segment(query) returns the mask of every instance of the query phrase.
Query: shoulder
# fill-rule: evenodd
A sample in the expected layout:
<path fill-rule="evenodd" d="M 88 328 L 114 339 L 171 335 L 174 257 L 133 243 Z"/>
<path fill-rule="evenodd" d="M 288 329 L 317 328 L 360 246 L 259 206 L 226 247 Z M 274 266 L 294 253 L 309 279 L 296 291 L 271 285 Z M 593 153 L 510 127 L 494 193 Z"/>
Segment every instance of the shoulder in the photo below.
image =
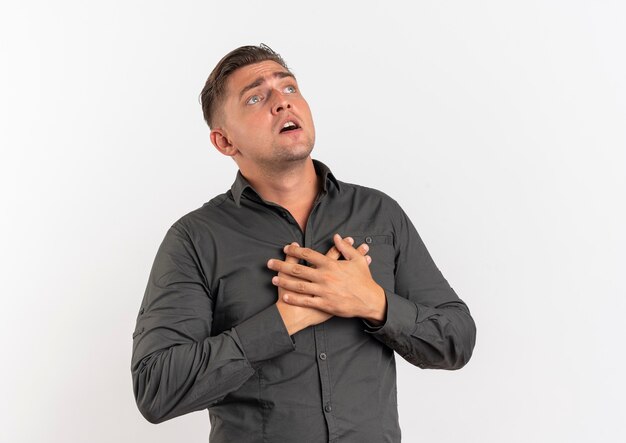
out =
<path fill-rule="evenodd" d="M 174 229 L 183 235 L 187 236 L 191 239 L 195 238 L 199 232 L 204 232 L 211 231 L 211 227 L 222 223 L 223 216 L 221 206 L 228 202 L 230 190 L 214 197 L 197 208 L 188 212 L 180 217 L 172 224 L 170 229 Z"/>
<path fill-rule="evenodd" d="M 382 209 L 393 211 L 400 209 L 398 202 L 392 197 L 386 193 L 378 189 L 358 184 L 339 181 L 342 193 L 345 192 L 347 197 L 360 202 L 362 201 L 366 201 L 378 203 Z"/>
<path fill-rule="evenodd" d="M 341 187 L 341 194 L 345 197 L 344 203 L 350 204 L 354 207 L 367 208 L 369 212 L 378 214 L 379 219 L 384 219 L 391 226 L 394 231 L 402 230 L 409 223 L 407 214 L 397 200 L 381 190 L 366 186 L 352 183 L 339 182 Z"/>

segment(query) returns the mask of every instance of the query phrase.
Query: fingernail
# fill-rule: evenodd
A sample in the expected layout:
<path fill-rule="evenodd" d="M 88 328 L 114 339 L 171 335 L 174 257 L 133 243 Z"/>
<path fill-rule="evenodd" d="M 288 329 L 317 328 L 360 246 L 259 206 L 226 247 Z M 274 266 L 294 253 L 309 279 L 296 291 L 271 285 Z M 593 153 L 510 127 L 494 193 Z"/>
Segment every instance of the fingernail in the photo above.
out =
<path fill-rule="evenodd" d="M 267 266 L 270 267 L 273 265 L 273 259 L 269 259 L 267 263 Z"/>
<path fill-rule="evenodd" d="M 354 243 L 354 239 L 351 237 L 347 237 L 343 240 L 345 240 L 351 245 L 355 244 Z"/>
<path fill-rule="evenodd" d="M 283 296 L 283 300 L 286 301 L 288 301 L 289 297 L 288 294 L 284 294 Z"/>
<path fill-rule="evenodd" d="M 278 285 L 279 280 L 280 279 L 276 276 L 275 275 L 272 279 L 272 283 L 276 285 L 277 283 Z"/>
<path fill-rule="evenodd" d="M 369 252 L 369 246 L 366 244 L 364 244 L 362 248 L 363 248 L 363 250 L 367 252 L 368 250 Z"/>

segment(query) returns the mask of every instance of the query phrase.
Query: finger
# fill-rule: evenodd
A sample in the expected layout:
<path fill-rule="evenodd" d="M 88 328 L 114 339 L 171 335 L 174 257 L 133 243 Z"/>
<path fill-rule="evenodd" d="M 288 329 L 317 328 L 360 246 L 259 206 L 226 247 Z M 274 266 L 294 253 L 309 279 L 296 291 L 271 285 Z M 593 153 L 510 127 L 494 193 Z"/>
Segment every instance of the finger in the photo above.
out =
<path fill-rule="evenodd" d="M 341 254 L 334 245 L 333 245 L 326 254 L 326 258 L 327 257 L 333 260 L 336 260 L 340 258 Z"/>
<path fill-rule="evenodd" d="M 303 280 L 291 277 L 287 275 L 282 273 L 278 273 L 276 277 L 279 279 L 275 280 L 272 280 L 272 285 L 278 289 L 278 294 L 282 301 L 282 295 L 288 291 L 282 286 L 285 286 L 286 282 L 290 281 L 290 280 L 295 282 L 300 281 L 308 283 L 310 282 Z M 312 294 L 301 294 L 306 295 L 313 296 Z M 293 293 L 296 293 L 296 291 L 292 290 Z M 280 281 L 280 285 L 276 284 Z M 295 285 L 291 285 L 292 288 Z"/>
<path fill-rule="evenodd" d="M 365 256 L 368 266 L 371 264 L 372 260 L 373 259 L 369 256 Z"/>
<path fill-rule="evenodd" d="M 362 257 L 361 253 L 351 246 L 344 243 L 338 233 L 333 236 L 333 239 L 336 247 L 342 254 L 347 260 L 351 260 L 356 259 Z M 365 251 L 366 253 L 370 248 L 366 245 L 361 245 L 361 248 L 366 248 Z"/>
<path fill-rule="evenodd" d="M 297 258 L 292 256 L 286 255 L 284 261 L 287 263 L 292 264 L 296 264 L 300 261 Z M 287 275 L 282 273 L 282 272 L 279 272 L 278 275 L 280 276 L 284 276 Z M 298 243 L 294 242 L 291 244 L 298 246 Z"/>
<path fill-rule="evenodd" d="M 369 246 L 365 243 L 364 243 L 355 249 L 362 255 L 365 256 L 369 250 Z"/>
<path fill-rule="evenodd" d="M 291 275 L 280 272 L 275 276 L 280 280 L 276 280 L 277 282 L 281 281 L 281 285 L 273 284 L 281 289 L 285 289 L 282 287 L 289 283 L 284 283 L 287 282 L 292 282 L 291 288 L 292 287 L 296 287 L 294 283 L 299 282 L 312 283 L 308 280 L 307 280 L 296 277 L 291 276 Z"/>
<path fill-rule="evenodd" d="M 329 258 L 322 254 L 310 248 L 306 248 L 300 247 L 292 244 L 285 246 L 284 251 L 287 254 L 304 260 L 316 266 L 320 266 L 328 262 Z M 345 242 L 345 246 L 349 246 Z"/>
<path fill-rule="evenodd" d="M 296 264 L 300 261 L 299 260 L 298 258 L 294 256 L 286 255 L 284 261 L 291 264 Z M 291 245 L 298 246 L 299 246 L 299 244 L 295 242 L 292 242 Z"/>
<path fill-rule="evenodd" d="M 318 271 L 311 267 L 295 263 L 288 263 L 284 261 L 276 259 L 269 259 L 267 265 L 268 268 L 283 274 L 295 277 L 299 279 L 305 279 L 311 281 L 319 281 Z"/>
<path fill-rule="evenodd" d="M 291 292 L 283 294 L 283 301 L 291 305 L 320 309 L 321 301 L 320 297 L 315 297 L 307 295 L 292 293 Z"/>
<path fill-rule="evenodd" d="M 296 292 L 301 294 L 316 295 L 319 293 L 319 286 L 316 284 L 305 280 L 299 279 L 292 279 L 278 276 L 272 277 L 272 283 L 276 286 L 280 287 L 284 289 L 292 292 Z"/>
<path fill-rule="evenodd" d="M 326 254 L 326 257 L 336 260 L 340 258 L 341 254 L 337 248 L 333 245 Z M 350 237 L 345 237 L 347 238 L 342 239 L 347 242 L 351 245 L 355 244 L 354 243 L 354 239 Z"/>

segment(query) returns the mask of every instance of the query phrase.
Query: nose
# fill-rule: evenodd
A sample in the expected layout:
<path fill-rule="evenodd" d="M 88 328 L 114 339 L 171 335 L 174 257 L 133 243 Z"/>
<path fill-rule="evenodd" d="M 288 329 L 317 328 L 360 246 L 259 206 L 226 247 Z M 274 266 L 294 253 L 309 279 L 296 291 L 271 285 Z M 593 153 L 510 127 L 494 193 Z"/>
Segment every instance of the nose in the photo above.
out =
<path fill-rule="evenodd" d="M 276 95 L 275 101 L 272 106 L 272 114 L 276 115 L 287 110 L 291 109 L 291 105 L 289 101 L 286 96 L 277 91 L 276 90 L 275 97 Z"/>

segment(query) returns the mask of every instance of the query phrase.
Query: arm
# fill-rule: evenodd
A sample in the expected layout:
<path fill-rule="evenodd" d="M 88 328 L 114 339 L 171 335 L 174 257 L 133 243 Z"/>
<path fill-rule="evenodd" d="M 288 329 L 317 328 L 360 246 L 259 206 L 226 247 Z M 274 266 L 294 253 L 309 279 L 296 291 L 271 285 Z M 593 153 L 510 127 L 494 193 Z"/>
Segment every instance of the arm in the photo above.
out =
<path fill-rule="evenodd" d="M 395 241 L 395 292 L 384 289 L 374 281 L 363 259 L 351 246 L 343 244 L 337 234 L 334 239 L 336 247 L 346 257 L 345 261 L 330 261 L 314 251 L 290 245 L 285 248 L 286 253 L 314 264 L 316 269 L 291 264 L 278 260 L 273 260 L 267 265 L 272 269 L 291 275 L 297 275 L 308 282 L 293 283 L 280 277 L 273 280 L 274 284 L 287 290 L 282 299 L 291 304 L 318 309 L 341 317 L 359 317 L 365 320 L 366 331 L 397 352 L 409 362 L 422 368 L 457 369 L 465 365 L 471 356 L 475 341 L 475 325 L 467 307 L 458 297 L 437 268 L 411 222 L 394 200 L 390 211 Z M 312 294 L 316 297 L 305 296 L 301 293 Z"/>
<path fill-rule="evenodd" d="M 157 253 L 150 275 L 134 333 L 131 367 L 135 399 L 142 415 L 152 423 L 158 423 L 190 412 L 204 409 L 216 403 L 241 386 L 254 374 L 256 366 L 265 360 L 293 350 L 294 344 L 287 333 L 276 306 L 272 305 L 229 330 L 211 337 L 211 330 L 214 302 L 191 240 L 184 230 L 174 225 L 167 233 Z"/>
<path fill-rule="evenodd" d="M 386 318 L 381 326 L 373 327 L 369 324 L 366 330 L 379 340 L 396 351 L 409 362 L 422 368 L 459 369 L 469 361 L 473 351 L 476 335 L 476 328 L 467 306 L 452 289 L 435 264 L 412 223 L 398 204 L 394 201 L 396 208 L 392 221 L 396 235 L 395 242 L 396 255 L 395 260 L 395 292 L 385 290 L 387 305 Z"/>

